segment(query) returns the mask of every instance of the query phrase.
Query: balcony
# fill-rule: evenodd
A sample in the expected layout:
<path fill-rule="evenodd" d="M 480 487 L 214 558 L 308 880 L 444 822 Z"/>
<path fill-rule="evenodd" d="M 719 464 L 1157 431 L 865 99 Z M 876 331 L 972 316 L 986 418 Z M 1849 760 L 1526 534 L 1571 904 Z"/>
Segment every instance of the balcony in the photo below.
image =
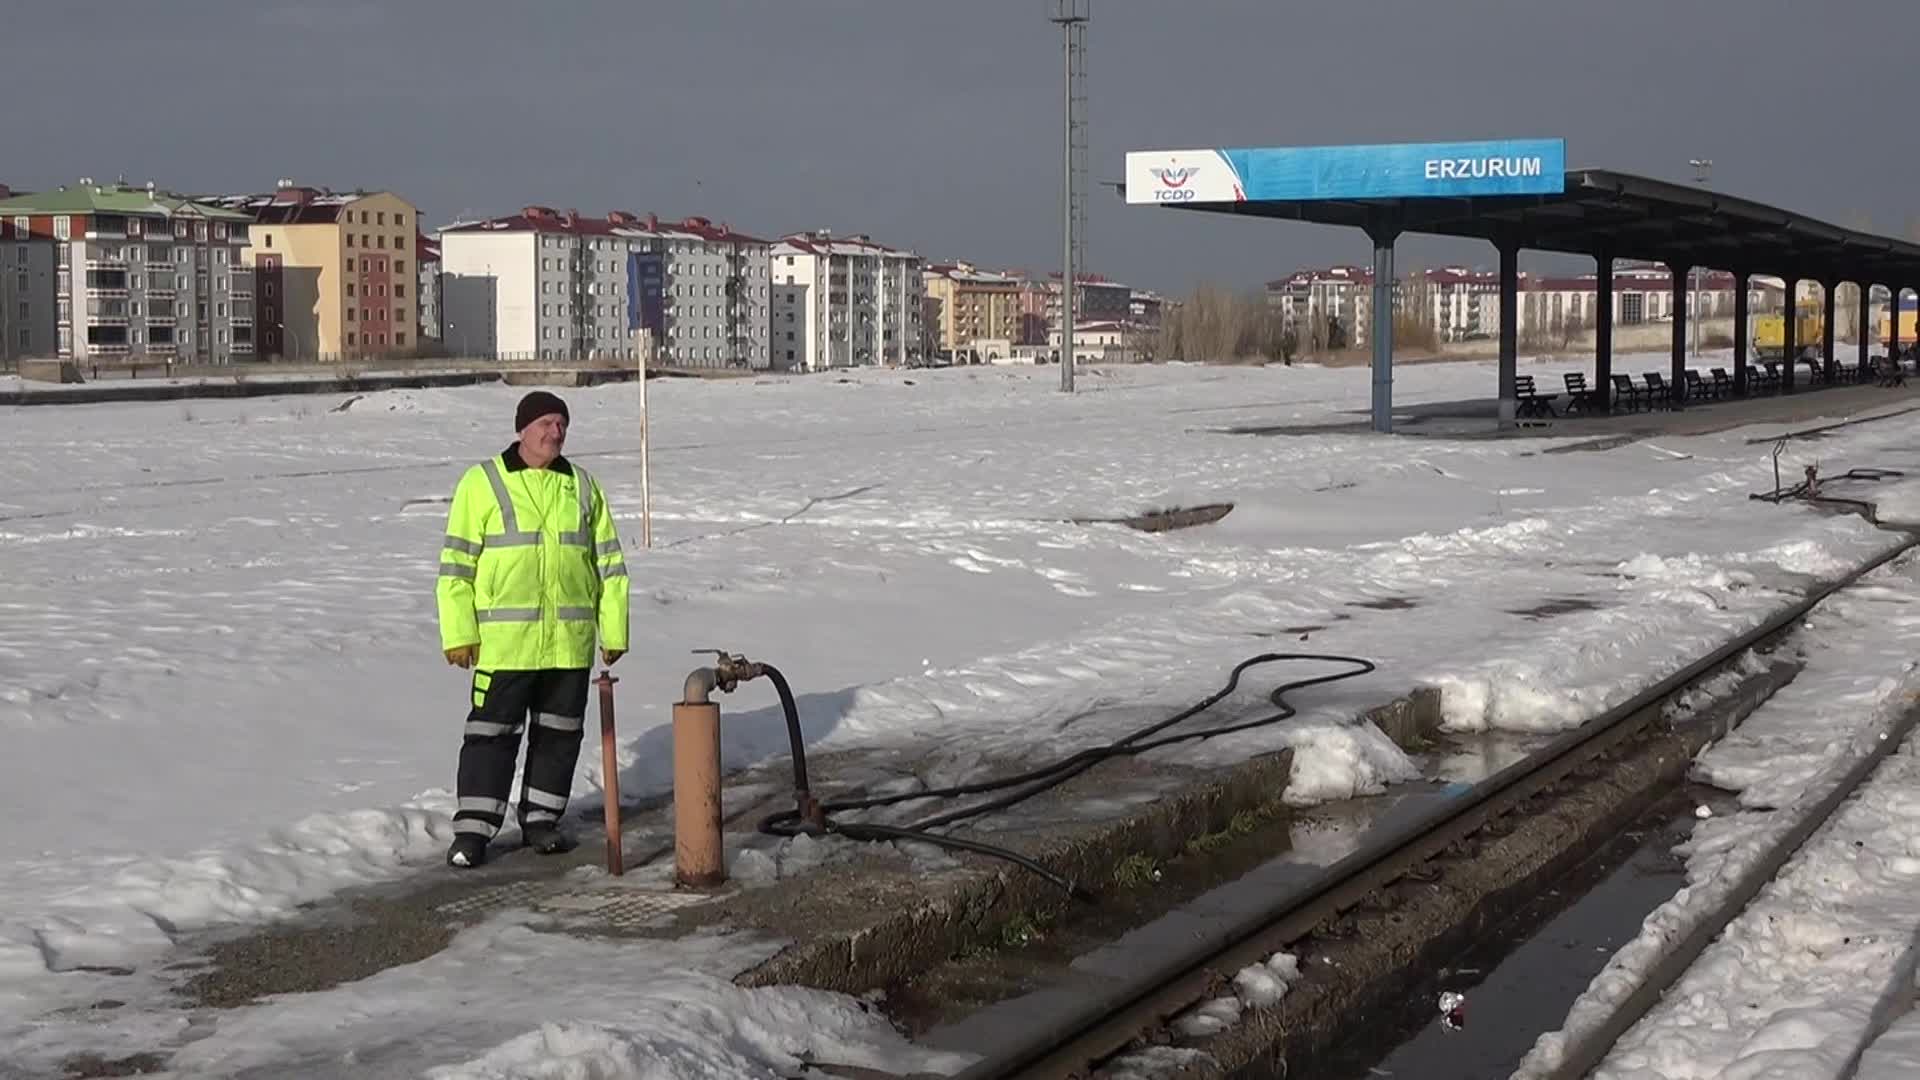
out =
<path fill-rule="evenodd" d="M 89 326 L 126 326 L 129 322 L 129 316 L 124 313 L 109 313 L 89 312 L 87 320 Z"/>
<path fill-rule="evenodd" d="M 250 353 L 254 352 L 254 344 L 251 342 L 243 342 L 235 341 L 230 347 L 231 352 L 236 353 Z"/>
<path fill-rule="evenodd" d="M 84 261 L 84 270 L 104 270 L 123 271 L 128 269 L 129 262 L 123 257 L 118 259 L 106 258 L 89 258 Z"/>
<path fill-rule="evenodd" d="M 110 344 L 92 343 L 87 344 L 87 352 L 92 355 L 126 355 L 130 350 L 129 344 L 123 342 Z"/>
<path fill-rule="evenodd" d="M 239 312 L 235 312 L 229 319 L 230 324 L 234 326 L 253 326 L 255 322 L 255 316 L 250 312 L 243 313 Z"/>
<path fill-rule="evenodd" d="M 174 325 L 178 317 L 172 313 L 152 312 L 145 316 L 147 323 L 157 325 Z"/>

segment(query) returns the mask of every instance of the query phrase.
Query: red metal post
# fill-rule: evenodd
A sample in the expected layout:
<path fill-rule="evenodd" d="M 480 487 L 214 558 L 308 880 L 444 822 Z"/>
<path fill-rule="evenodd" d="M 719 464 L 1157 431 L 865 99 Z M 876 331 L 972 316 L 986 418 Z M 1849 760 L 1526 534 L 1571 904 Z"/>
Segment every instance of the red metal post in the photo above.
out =
<path fill-rule="evenodd" d="M 620 821 L 619 785 L 613 698 L 613 686 L 618 680 L 608 671 L 604 670 L 594 682 L 599 689 L 603 766 L 603 789 L 608 871 L 612 876 L 623 876 L 624 866 Z"/>

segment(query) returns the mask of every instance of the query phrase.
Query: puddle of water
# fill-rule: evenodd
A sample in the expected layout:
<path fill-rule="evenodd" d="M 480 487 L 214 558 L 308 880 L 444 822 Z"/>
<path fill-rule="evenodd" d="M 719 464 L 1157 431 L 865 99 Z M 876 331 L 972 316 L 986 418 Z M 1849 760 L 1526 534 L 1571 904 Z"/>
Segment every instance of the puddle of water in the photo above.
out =
<path fill-rule="evenodd" d="M 1724 800 L 1724 795 L 1693 787 L 1669 795 L 1540 898 L 1485 934 L 1420 985 L 1400 1008 L 1357 1024 L 1353 1044 L 1331 1053 L 1319 1075 L 1356 1080 L 1474 1080 L 1509 1075 L 1542 1032 L 1558 1029 L 1572 1003 L 1619 948 L 1637 934 L 1647 914 L 1673 896 L 1685 883 L 1684 863 L 1671 850 L 1691 832 L 1694 806 Z M 1451 991 L 1466 995 L 1463 1028 L 1449 1028 L 1437 1008 L 1441 993 Z"/>

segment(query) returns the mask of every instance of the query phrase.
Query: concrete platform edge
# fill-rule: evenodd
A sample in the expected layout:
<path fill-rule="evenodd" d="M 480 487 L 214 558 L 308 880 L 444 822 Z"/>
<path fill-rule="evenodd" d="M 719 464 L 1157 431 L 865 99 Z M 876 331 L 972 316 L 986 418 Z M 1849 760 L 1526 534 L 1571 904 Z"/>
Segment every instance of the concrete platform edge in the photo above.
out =
<path fill-rule="evenodd" d="M 1054 886 L 1015 867 L 984 868 L 946 883 L 911 907 L 879 912 L 867 925 L 798 942 L 735 978 L 741 986 L 801 985 L 856 994 L 886 985 L 941 962 L 966 948 L 996 942 L 1002 928 L 1015 918 L 1046 917 L 1065 909 L 1071 901 Z M 1158 860 L 1169 859 L 1193 839 L 1226 828 L 1236 814 L 1272 804 L 1292 773 L 1291 749 L 1247 760 L 1215 774 L 1207 781 L 1026 854 L 1075 881 L 1097 888 L 1111 880 L 1115 869 L 1130 856 L 1144 854 Z M 1361 714 L 1356 722 L 1374 724 L 1405 746 L 1439 730 L 1441 698 L 1437 688 L 1423 687 Z"/>

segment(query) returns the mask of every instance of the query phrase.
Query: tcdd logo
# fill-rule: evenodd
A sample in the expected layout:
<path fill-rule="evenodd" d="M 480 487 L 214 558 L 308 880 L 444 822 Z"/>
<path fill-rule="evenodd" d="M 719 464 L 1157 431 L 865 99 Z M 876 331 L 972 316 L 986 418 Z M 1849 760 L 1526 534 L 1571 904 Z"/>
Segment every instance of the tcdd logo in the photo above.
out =
<path fill-rule="evenodd" d="M 1150 170 L 1160 181 L 1163 186 L 1154 192 L 1155 201 L 1190 201 L 1195 197 L 1194 192 L 1183 187 L 1187 181 L 1199 172 L 1198 167 L 1187 166 L 1183 167 L 1155 167 Z"/>

